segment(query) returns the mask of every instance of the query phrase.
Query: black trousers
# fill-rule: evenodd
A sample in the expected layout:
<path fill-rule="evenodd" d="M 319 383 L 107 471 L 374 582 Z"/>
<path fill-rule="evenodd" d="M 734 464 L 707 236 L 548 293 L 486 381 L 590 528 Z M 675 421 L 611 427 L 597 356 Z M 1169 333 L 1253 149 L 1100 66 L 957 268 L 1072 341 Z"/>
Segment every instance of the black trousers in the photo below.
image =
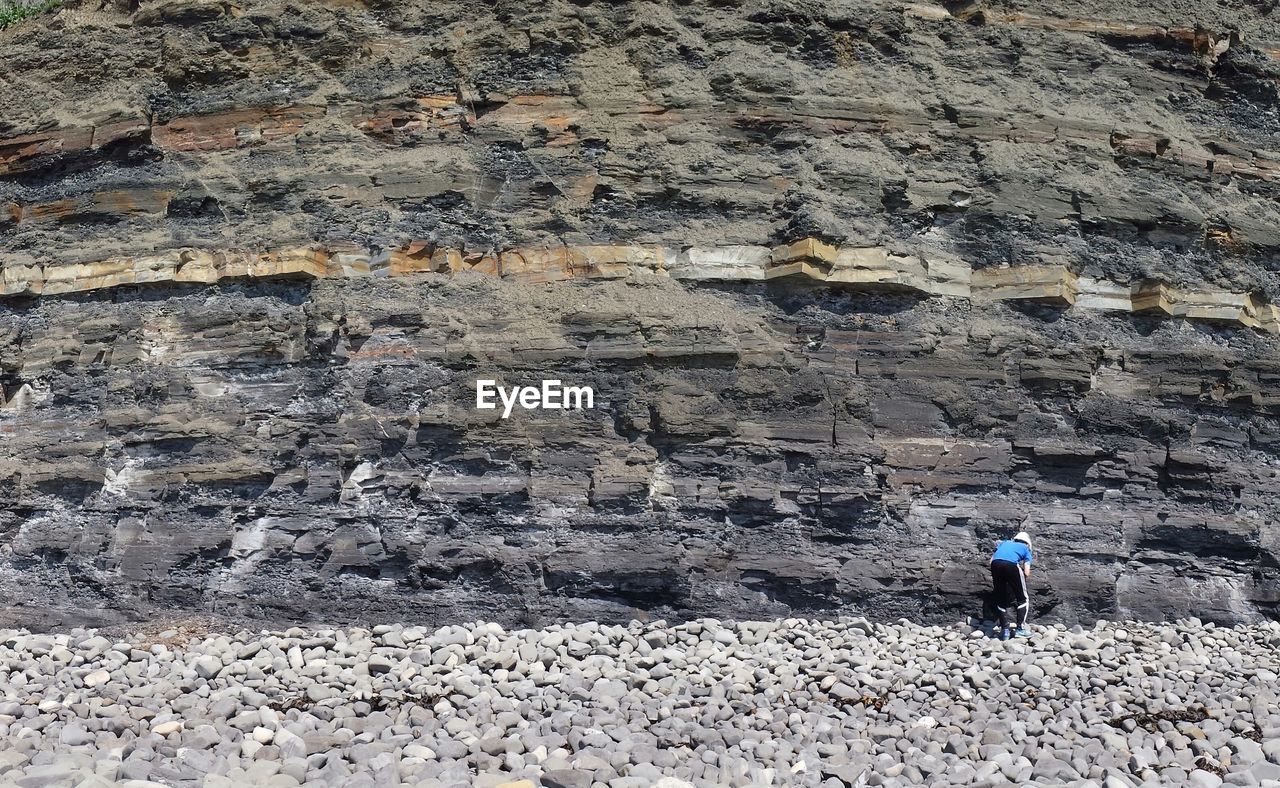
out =
<path fill-rule="evenodd" d="M 1017 627 L 1024 629 L 1029 611 L 1029 599 L 1025 582 L 1025 578 L 1020 565 L 1005 560 L 993 560 L 990 565 L 993 587 L 993 600 L 999 615 L 1001 628 L 1009 628 L 1011 619 L 1016 622 Z"/>

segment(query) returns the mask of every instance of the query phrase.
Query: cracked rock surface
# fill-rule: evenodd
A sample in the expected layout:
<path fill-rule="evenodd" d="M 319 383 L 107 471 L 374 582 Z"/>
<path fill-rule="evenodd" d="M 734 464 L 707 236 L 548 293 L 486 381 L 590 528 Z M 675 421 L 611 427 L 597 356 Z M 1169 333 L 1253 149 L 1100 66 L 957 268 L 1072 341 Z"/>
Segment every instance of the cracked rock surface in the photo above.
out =
<path fill-rule="evenodd" d="M 41 626 L 141 619 L 170 609 L 204 610 L 255 621 L 370 620 L 411 617 L 440 624 L 480 616 L 509 625 L 573 617 L 621 621 L 640 615 L 745 617 L 831 610 L 942 621 L 980 614 L 991 545 L 1021 529 L 1034 533 L 1040 561 L 1031 586 L 1035 614 L 1064 620 L 1191 615 L 1227 623 L 1275 614 L 1277 600 L 1276 369 L 1275 340 L 1247 332 L 1196 329 L 1184 322 L 1072 313 L 757 285 L 692 288 L 661 278 L 545 286 L 475 277 L 261 284 L 70 300 L 44 299 L 13 315 L 0 358 L 11 373 L 0 464 L 0 570 L 7 618 Z M 476 410 L 475 379 L 527 385 L 549 377 L 596 389 L 593 410 Z"/>
<path fill-rule="evenodd" d="M 71 3 L 58 12 L 4 31 L 6 104 L 0 123 L 0 233 L 10 263 L 72 263 L 175 247 L 273 247 L 320 240 L 395 247 L 417 239 L 487 251 L 554 240 L 571 243 L 771 244 L 807 237 L 959 256 L 978 266 L 1063 264 L 1088 277 L 1133 281 L 1151 277 L 1193 287 L 1280 294 L 1271 258 L 1280 249 L 1276 101 L 1280 29 L 1266 5 L 1240 2 L 1103 3 L 1063 0 L 1031 9 L 1009 2 L 951 4 L 763 1 L 680 4 L 572 2 L 470 4 L 445 2 L 157 0 Z"/>
<path fill-rule="evenodd" d="M 0 33 L 0 623 L 35 628 L 122 623 L 185 610 L 262 623 L 495 620 L 512 627 L 571 620 L 860 614 L 934 622 L 979 614 L 992 542 L 1024 529 L 1040 552 L 1032 593 L 1037 620 L 1199 617 L 1224 624 L 1275 619 L 1280 601 L 1277 337 L 1247 328 L 1279 296 L 1276 104 L 1280 27 L 1264 3 L 883 3 L 758 0 L 709 3 L 495 2 L 72 1 Z M 760 279 L 778 247 L 868 251 L 907 291 L 834 269 L 783 281 L 724 281 L 706 272 L 737 267 Z M 592 411 L 519 411 L 508 420 L 473 407 L 476 378 L 523 386 L 551 377 L 596 389 Z M 678 249 L 699 278 L 675 279 L 620 264 L 638 246 Z M 615 279 L 558 278 L 591 248 Z M 954 270 L 1011 300 L 955 298 Z M 467 269 L 525 264 L 530 282 Z"/>

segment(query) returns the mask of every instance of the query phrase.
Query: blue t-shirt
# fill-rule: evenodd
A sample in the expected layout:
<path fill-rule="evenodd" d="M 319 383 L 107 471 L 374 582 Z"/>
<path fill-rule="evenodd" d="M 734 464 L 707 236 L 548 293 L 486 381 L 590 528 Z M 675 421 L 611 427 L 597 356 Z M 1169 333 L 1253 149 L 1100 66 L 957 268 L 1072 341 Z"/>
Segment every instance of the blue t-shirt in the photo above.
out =
<path fill-rule="evenodd" d="M 1000 543 L 992 556 L 992 560 L 1004 560 L 1015 564 L 1024 562 L 1029 565 L 1032 563 L 1032 553 L 1030 547 L 1024 543 L 1012 540 L 1007 540 Z"/>

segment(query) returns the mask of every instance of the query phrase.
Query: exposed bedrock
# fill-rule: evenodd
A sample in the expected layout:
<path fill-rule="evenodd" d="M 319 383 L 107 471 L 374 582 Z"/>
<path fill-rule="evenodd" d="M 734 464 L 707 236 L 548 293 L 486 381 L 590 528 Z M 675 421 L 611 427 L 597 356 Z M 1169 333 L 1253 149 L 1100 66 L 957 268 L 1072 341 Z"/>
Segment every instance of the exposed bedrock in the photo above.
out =
<path fill-rule="evenodd" d="M 1084 277 L 1130 285 L 1152 278 L 1185 289 L 1280 295 L 1273 260 L 1280 249 L 1276 96 L 1280 27 L 1264 7 L 1213 2 L 1085 4 L 1062 0 L 1023 10 L 1015 3 L 931 5 L 851 2 L 600 3 L 301 2 L 193 0 L 70 2 L 62 12 L 4 31 L 5 110 L 0 116 L 0 266 L 49 268 L 183 247 L 273 249 L 324 241 L 394 249 L 418 240 L 483 253 L 547 244 L 773 245 L 808 237 L 981 267 L 1057 266 Z"/>
<path fill-rule="evenodd" d="M 1220 621 L 1275 616 L 1280 596 L 1276 527 L 1277 353 L 1269 336 L 1191 324 L 1032 307 L 858 294 L 760 283 L 690 286 L 652 275 L 613 281 L 530 285 L 473 274 L 424 274 L 400 279 L 237 285 L 36 302 L 4 319 L 4 459 L 0 460 L 5 618 L 32 623 L 142 616 L 155 609 L 196 609 L 265 620 L 387 617 L 433 621 L 480 615 L 511 621 L 567 616 L 620 620 L 648 614 L 751 616 L 830 610 L 941 620 L 979 611 L 989 546 L 1015 529 L 1032 531 L 1044 560 L 1032 583 L 1037 613 L 1068 620 L 1118 616 L 1171 617 L 1192 611 Z M 553 378 L 596 389 L 594 410 L 517 410 L 509 417 L 475 409 L 475 379 L 496 378 L 508 386 Z"/>
<path fill-rule="evenodd" d="M 1090 2 L 912 4 L 783 0 L 701 3 L 121 0 L 67 3 L 0 34 L 0 624 L 92 624 L 191 610 L 261 621 L 535 621 L 843 613 L 948 621 L 978 611 L 992 541 L 1020 529 L 1033 532 L 1042 559 L 1032 585 L 1036 615 L 1068 621 L 1117 616 L 1231 621 L 1280 616 L 1277 515 L 1280 415 L 1279 23 L 1263 4 Z M 473 408 L 477 377 L 514 385 L 554 378 L 596 390 L 594 410 L 499 413 Z"/>

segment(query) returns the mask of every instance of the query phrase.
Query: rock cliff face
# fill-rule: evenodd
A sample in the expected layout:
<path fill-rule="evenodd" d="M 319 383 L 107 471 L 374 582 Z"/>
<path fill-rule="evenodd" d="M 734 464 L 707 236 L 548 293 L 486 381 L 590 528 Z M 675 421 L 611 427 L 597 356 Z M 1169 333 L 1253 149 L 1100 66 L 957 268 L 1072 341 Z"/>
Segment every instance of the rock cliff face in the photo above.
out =
<path fill-rule="evenodd" d="M 0 32 L 0 445 L 0 624 L 104 623 L 191 610 L 259 621 L 489 618 L 517 624 L 556 618 L 760 616 L 846 612 L 940 620 L 978 611 L 990 544 L 1018 529 L 1032 531 L 1042 560 L 1032 588 L 1037 614 L 1065 619 L 1194 615 L 1224 622 L 1280 616 L 1280 275 L 1279 26 L 1265 3 L 894 4 L 777 2 L 643 3 L 244 2 L 168 1 L 74 5 Z M 554 378 L 596 390 L 591 411 L 477 411 L 476 378 L 518 385 Z"/>

